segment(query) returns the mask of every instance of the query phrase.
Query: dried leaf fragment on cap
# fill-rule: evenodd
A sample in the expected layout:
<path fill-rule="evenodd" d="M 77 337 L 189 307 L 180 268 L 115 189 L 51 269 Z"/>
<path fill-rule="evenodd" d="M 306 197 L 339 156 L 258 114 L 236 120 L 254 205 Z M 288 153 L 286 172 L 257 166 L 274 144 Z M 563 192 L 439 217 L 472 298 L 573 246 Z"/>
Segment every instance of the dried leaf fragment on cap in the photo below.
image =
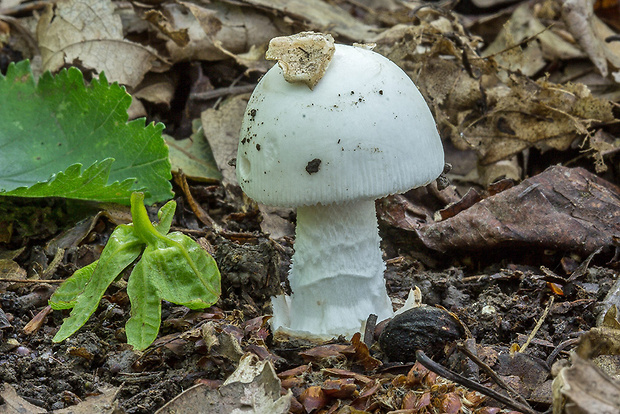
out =
<path fill-rule="evenodd" d="M 335 52 L 334 40 L 331 35 L 312 32 L 302 32 L 295 35 L 289 36 L 277 37 L 271 40 L 266 55 L 267 60 L 277 60 L 286 81 L 292 83 L 299 82 L 307 85 L 312 90 L 323 76 Z"/>

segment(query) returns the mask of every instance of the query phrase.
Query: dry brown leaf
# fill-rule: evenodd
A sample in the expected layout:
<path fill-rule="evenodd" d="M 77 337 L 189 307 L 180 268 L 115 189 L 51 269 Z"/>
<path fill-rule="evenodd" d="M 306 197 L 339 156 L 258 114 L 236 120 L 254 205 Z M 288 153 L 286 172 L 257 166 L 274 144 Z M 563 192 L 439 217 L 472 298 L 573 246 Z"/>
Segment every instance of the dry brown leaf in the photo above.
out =
<path fill-rule="evenodd" d="M 488 110 L 479 116 L 464 113 L 459 126 L 461 134 L 452 141 L 459 147 L 478 149 L 481 164 L 489 164 L 513 155 L 531 146 L 544 150 L 551 148 L 559 150 L 567 150 L 577 136 L 587 135 L 590 127 L 596 122 L 610 122 L 614 120 L 611 102 L 593 97 L 586 85 L 576 84 L 557 85 L 543 79 L 535 82 L 523 77 L 512 76 L 509 84 L 510 88 L 508 92 L 503 88 L 490 88 L 486 92 Z"/>
<path fill-rule="evenodd" d="M 201 118 L 204 135 L 212 150 L 216 163 L 222 174 L 222 183 L 225 185 L 237 185 L 236 170 L 230 162 L 236 158 L 242 119 L 246 109 L 248 97 L 247 93 L 242 95 L 237 95 L 225 100 L 217 109 L 209 108 L 201 114 Z"/>
<path fill-rule="evenodd" d="M 325 393 L 320 386 L 311 386 L 306 388 L 299 397 L 299 400 L 308 414 L 314 411 L 325 407 L 328 401 L 328 398 Z"/>
<path fill-rule="evenodd" d="M 119 410 L 114 402 L 121 387 L 104 386 L 99 387 L 98 394 L 89 396 L 76 405 L 66 408 L 54 411 L 53 414 L 113 414 L 118 412 Z"/>
<path fill-rule="evenodd" d="M 301 23 L 311 30 L 315 30 L 328 33 L 333 33 L 344 36 L 354 41 L 369 41 L 376 36 L 377 29 L 367 25 L 352 16 L 344 10 L 325 1 L 321 0 L 240 0 L 244 3 L 258 7 L 273 12 L 281 13 Z"/>
<path fill-rule="evenodd" d="M 534 82 L 524 75 L 512 74 L 499 70 L 493 57 L 486 59 L 479 57 L 476 51 L 480 40 L 467 34 L 459 23 L 452 23 L 449 31 L 442 25 L 433 25 L 433 16 L 429 14 L 418 26 L 396 26 L 388 30 L 376 39 L 378 46 L 377 50 L 403 67 L 418 86 L 434 112 L 442 137 L 451 139 L 459 150 L 477 150 L 480 164 L 490 164 L 514 155 L 527 148 L 534 146 L 542 150 L 551 149 L 566 150 L 577 137 L 591 134 L 593 125 L 613 121 L 612 105 L 609 101 L 593 97 L 589 89 L 581 84 L 558 85 L 543 79 Z"/>
<path fill-rule="evenodd" d="M 572 365 L 561 369 L 553 382 L 553 414 L 614 414 L 620 412 L 620 385 L 605 374 L 591 362 L 575 355 L 572 358 Z"/>
<path fill-rule="evenodd" d="M 27 271 L 24 269 L 16 262 L 11 259 L 6 259 L 0 258 L 0 277 L 8 279 L 23 280 L 27 279 Z"/>
<path fill-rule="evenodd" d="M 188 2 L 168 3 L 162 5 L 162 13 L 170 27 L 166 31 L 187 31 L 189 38 L 189 43 L 181 47 L 165 32 L 161 32 L 162 36 L 167 39 L 166 46 L 173 61 L 195 60 L 216 61 L 243 54 L 248 66 L 253 59 L 259 58 L 263 62 L 262 53 L 252 53 L 256 50 L 261 50 L 262 45 L 266 45 L 271 38 L 281 35 L 282 31 L 279 27 L 277 18 L 268 16 L 256 10 L 244 8 L 238 5 L 215 1 L 200 5 Z"/>
<path fill-rule="evenodd" d="M 293 394 L 289 391 L 286 395 L 280 395 L 281 385 L 271 363 L 267 361 L 260 361 L 254 354 L 246 354 L 241 360 L 238 367 L 219 389 L 213 389 L 206 385 L 200 384 L 188 389 L 158 410 L 156 414 L 192 414 L 199 413 L 222 414 L 246 413 L 251 414 L 287 414 Z"/>
<path fill-rule="evenodd" d="M 93 70 L 97 73 L 104 72 L 108 80 L 133 87 L 137 86 L 149 70 L 164 70 L 168 66 L 149 48 L 124 39 L 121 19 L 115 12 L 113 2 L 105 0 L 62 0 L 55 3 L 55 7 L 49 4 L 41 16 L 37 26 L 37 37 L 43 63 L 43 70 L 56 71 L 66 65 L 74 65 Z"/>
<path fill-rule="evenodd" d="M 485 50 L 482 56 L 495 55 L 494 58 L 500 66 L 512 71 L 518 71 L 529 76 L 533 75 L 545 67 L 548 61 L 559 59 L 570 59 L 584 57 L 584 52 L 555 33 L 552 28 L 547 28 L 532 12 L 530 4 L 522 4 L 513 13 L 510 19 L 504 26 L 493 42 Z M 514 47 L 525 40 L 535 37 L 535 41 L 530 41 L 519 47 Z"/>
<path fill-rule="evenodd" d="M 608 63 L 617 69 L 620 69 L 620 47 L 616 44 L 604 42 L 608 36 L 615 34 L 607 25 L 594 15 L 593 6 L 595 1 L 589 0 L 565 0 L 562 4 L 562 16 L 566 23 L 568 29 L 573 35 L 587 54 L 602 76 L 606 77 L 609 72 Z M 616 82 L 620 82 L 620 72 L 616 72 L 614 75 Z"/>
<path fill-rule="evenodd" d="M 607 327 L 596 327 L 591 329 L 581 337 L 576 352 L 578 356 L 584 359 L 592 359 L 601 355 L 620 355 L 620 330 L 615 328 Z"/>
<path fill-rule="evenodd" d="M 133 97 L 147 101 L 154 104 L 165 105 L 169 107 L 174 95 L 176 85 L 174 83 L 169 77 L 163 74 L 149 73 L 132 94 Z"/>
<path fill-rule="evenodd" d="M 14 388 L 8 383 L 4 383 L 0 392 L 0 396 L 2 399 L 4 404 L 0 405 L 0 414 L 35 414 L 46 413 L 47 411 L 28 402 L 17 394 Z"/>
<path fill-rule="evenodd" d="M 446 220 L 422 226 L 417 232 L 424 244 L 431 249 L 442 251 L 458 250 L 481 251 L 509 246 L 527 246 L 531 249 L 548 249 L 589 254 L 601 246 L 612 246 L 614 236 L 620 232 L 620 188 L 580 168 L 571 169 L 559 166 L 554 166 L 514 187 L 482 201 Z"/>
<path fill-rule="evenodd" d="M 601 173 L 607 171 L 607 166 L 605 163 L 604 157 L 620 151 L 620 138 L 614 136 L 602 130 L 598 130 L 589 140 L 590 147 L 594 150 L 592 154 L 595 161 L 596 172 Z"/>
<path fill-rule="evenodd" d="M 174 42 L 178 46 L 182 48 L 186 46 L 190 41 L 190 40 L 187 28 L 184 28 L 177 30 L 173 27 L 161 11 L 157 10 L 149 10 L 144 14 L 144 19 L 155 26 L 160 32 Z"/>

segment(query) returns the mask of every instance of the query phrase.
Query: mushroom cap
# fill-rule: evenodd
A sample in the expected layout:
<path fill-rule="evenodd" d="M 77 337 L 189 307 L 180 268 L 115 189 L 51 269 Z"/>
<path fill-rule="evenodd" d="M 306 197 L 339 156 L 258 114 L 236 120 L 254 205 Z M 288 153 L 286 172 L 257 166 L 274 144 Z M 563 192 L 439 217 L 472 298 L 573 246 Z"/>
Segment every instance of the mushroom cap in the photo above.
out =
<path fill-rule="evenodd" d="M 366 198 L 377 198 L 425 185 L 437 178 L 444 168 L 444 157 L 442 145 L 433 117 L 423 97 L 406 73 L 390 60 L 368 49 L 336 44 L 335 53 L 323 77 L 311 91 L 305 84 L 285 82 L 280 65 L 273 66 L 259 82 L 249 100 L 242 124 L 237 160 L 237 177 L 242 188 L 248 196 L 259 202 L 270 205 L 295 207 L 303 205 L 326 204 Z"/>

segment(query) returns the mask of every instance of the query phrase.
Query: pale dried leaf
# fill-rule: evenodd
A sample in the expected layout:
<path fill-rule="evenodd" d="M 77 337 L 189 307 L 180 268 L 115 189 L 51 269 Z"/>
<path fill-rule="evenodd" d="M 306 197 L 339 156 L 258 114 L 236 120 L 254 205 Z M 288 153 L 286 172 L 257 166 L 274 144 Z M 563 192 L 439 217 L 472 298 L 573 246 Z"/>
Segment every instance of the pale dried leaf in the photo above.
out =
<path fill-rule="evenodd" d="M 235 167 L 230 165 L 231 160 L 236 159 L 241 123 L 247 106 L 248 94 L 234 96 L 226 100 L 216 109 L 210 108 L 205 111 L 201 114 L 201 118 L 204 134 L 211 147 L 216 163 L 220 170 L 223 176 L 222 181 L 225 185 L 237 185 L 236 172 Z"/>
<path fill-rule="evenodd" d="M 315 30 L 327 33 L 333 33 L 344 36 L 355 41 L 371 41 L 375 37 L 378 30 L 363 23 L 349 14 L 345 10 L 321 0 L 242 0 L 243 2 L 257 7 L 282 13 L 306 25 L 308 29 Z"/>
<path fill-rule="evenodd" d="M 167 40 L 166 45 L 172 60 L 176 62 L 186 60 L 198 60 L 213 61 L 226 59 L 234 55 L 248 53 L 254 48 L 266 45 L 271 38 L 283 34 L 276 25 L 278 18 L 270 17 L 255 10 L 251 10 L 222 2 L 215 2 L 199 5 L 187 2 L 178 3 L 167 3 L 162 6 L 163 13 L 170 25 L 170 30 L 187 32 L 189 36 L 189 43 L 182 47 L 171 39 Z"/>
<path fill-rule="evenodd" d="M 606 171 L 607 167 L 605 163 L 604 157 L 620 151 L 620 138 L 614 136 L 602 130 L 598 130 L 590 139 L 590 146 L 593 150 L 592 156 L 595 160 L 596 173 L 601 173 Z"/>
<path fill-rule="evenodd" d="M 578 135 L 587 135 L 590 127 L 595 123 L 610 122 L 614 119 L 611 102 L 593 97 L 585 85 L 576 84 L 556 85 L 543 79 L 535 82 L 519 77 L 512 77 L 508 94 L 503 86 L 487 90 L 486 96 L 489 110 L 479 117 L 472 117 L 465 113 L 461 114 L 459 127 L 461 134 L 455 137 L 455 144 L 462 148 L 474 148 L 478 151 L 481 164 L 489 164 L 513 155 L 531 146 L 544 150 L 551 148 L 559 150 L 567 150 Z"/>
<path fill-rule="evenodd" d="M 512 71 L 518 71 L 529 76 L 533 75 L 545 67 L 547 61 L 552 61 L 556 59 L 571 59 L 585 56 L 582 51 L 555 33 L 551 28 L 547 28 L 532 12 L 530 4 L 523 4 L 516 9 L 509 20 L 491 44 L 484 52 L 482 56 L 494 55 L 494 59 L 503 67 Z M 526 40 L 535 37 L 535 39 L 516 47 L 515 46 Z"/>
<path fill-rule="evenodd" d="M 152 74 L 151 76 L 147 76 L 145 80 L 140 84 L 132 94 L 133 97 L 147 101 L 155 104 L 159 104 L 169 106 L 174 96 L 175 86 L 169 77 L 165 76 L 162 74 Z"/>
<path fill-rule="evenodd" d="M 609 72 L 608 61 L 617 68 L 620 68 L 620 55 L 615 45 L 611 49 L 604 39 L 609 35 L 613 33 L 599 18 L 594 15 L 593 6 L 595 1 L 587 0 L 564 0 L 562 4 L 562 16 L 566 23 L 568 29 L 577 40 L 580 45 L 587 54 L 602 76 L 606 77 Z"/>
<path fill-rule="evenodd" d="M 47 411 L 28 402 L 18 395 L 14 388 L 9 383 L 4 383 L 0 392 L 0 396 L 2 399 L 4 404 L 0 405 L 0 414 L 37 414 L 46 413 Z"/>
<path fill-rule="evenodd" d="M 113 414 L 118 412 L 114 403 L 115 400 L 120 389 L 120 387 L 105 386 L 103 387 L 99 387 L 99 394 L 89 396 L 76 405 L 64 409 L 56 410 L 52 413 L 57 414 Z"/>
<path fill-rule="evenodd" d="M 37 26 L 37 38 L 43 62 L 43 70 L 57 71 L 65 65 L 76 65 L 93 70 L 97 73 L 104 72 L 109 80 L 133 87 L 139 84 L 146 73 L 162 63 L 154 52 L 142 45 L 124 40 L 121 18 L 114 13 L 114 6 L 110 0 L 61 0 L 54 5 L 48 5 L 42 15 Z"/>
<path fill-rule="evenodd" d="M 561 369 L 553 383 L 553 396 L 554 400 L 553 409 L 553 414 L 615 414 L 620 412 L 620 385 L 614 381 L 591 362 L 574 355 L 572 359 L 572 365 Z"/>
<path fill-rule="evenodd" d="M 476 150 L 481 164 L 490 164 L 510 157 L 527 148 L 534 146 L 542 150 L 553 149 L 566 150 L 577 137 L 590 134 L 593 125 L 613 121 L 612 104 L 607 100 L 595 98 L 586 86 L 579 84 L 557 85 L 543 78 L 535 82 L 525 76 L 510 75 L 498 69 L 495 60 L 480 58 L 476 51 L 479 39 L 470 36 L 455 22 L 451 27 L 453 34 L 440 33 L 437 28 L 425 20 L 415 27 L 399 26 L 389 29 L 376 39 L 378 46 L 377 50 L 404 68 L 419 88 L 435 114 L 435 118 L 444 138 L 450 138 L 459 150 Z M 457 43 L 452 39 L 456 36 L 460 39 Z"/>
<path fill-rule="evenodd" d="M 616 69 L 620 69 L 620 41 L 615 41 L 608 42 L 604 40 L 611 36 L 617 35 L 617 33 L 612 30 L 600 19 L 596 16 L 592 16 L 592 25 L 594 33 L 599 41 L 604 54 L 610 64 Z"/>
<path fill-rule="evenodd" d="M 218 390 L 211 389 L 204 385 L 197 385 L 185 391 L 160 409 L 156 414 L 194 414 L 200 412 L 215 414 L 284 414 L 288 413 L 292 397 L 291 391 L 280 397 L 281 384 L 271 363 L 267 361 L 258 361 L 258 357 L 252 354 L 246 354 L 241 360 L 238 367 Z"/>

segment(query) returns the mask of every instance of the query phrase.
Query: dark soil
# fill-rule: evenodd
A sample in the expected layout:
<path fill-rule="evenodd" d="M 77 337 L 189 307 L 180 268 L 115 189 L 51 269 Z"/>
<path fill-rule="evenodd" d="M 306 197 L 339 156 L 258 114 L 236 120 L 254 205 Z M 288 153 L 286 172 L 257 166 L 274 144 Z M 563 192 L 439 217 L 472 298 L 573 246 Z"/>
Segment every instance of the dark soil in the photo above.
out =
<path fill-rule="evenodd" d="M 222 298 L 211 308 L 196 312 L 164 302 L 160 338 L 144 352 L 137 352 L 125 343 L 124 324 L 129 316 L 129 303 L 121 280 L 110 288 L 93 317 L 77 334 L 60 344 L 50 342 L 67 312 L 52 312 L 32 331 L 27 327 L 39 313 L 46 312 L 46 301 L 54 287 L 45 283 L 4 283 L 0 301 L 3 313 L 0 382 L 11 384 L 24 399 L 49 411 L 74 405 L 94 394 L 105 384 L 119 387 L 117 401 L 119 409 L 127 413 L 151 413 L 198 381 L 219 384 L 234 370 L 241 352 L 253 352 L 273 362 L 278 373 L 308 361 L 298 354 L 312 345 L 273 343 L 263 315 L 269 314 L 268 298 L 280 291 L 281 280 L 285 280 L 292 250 L 291 239 L 275 241 L 257 232 L 222 232 L 218 234 L 197 226 L 186 231 L 194 237 L 207 237 L 222 274 Z M 523 345 L 553 296 L 555 300 L 527 352 L 528 358 L 544 362 L 557 345 L 595 326 L 600 304 L 616 277 L 614 270 L 604 267 L 596 257 L 579 278 L 563 284 L 563 294 L 554 294 L 551 285 L 555 281 L 551 271 L 545 272 L 539 267 L 510 263 L 509 254 L 504 262 L 475 271 L 476 261 L 464 266 L 465 256 L 451 258 L 432 269 L 422 263 L 442 259 L 401 243 L 405 236 L 401 234 L 399 246 L 384 240 L 385 251 L 400 251 L 398 256 L 387 257 L 388 267 L 386 274 L 388 290 L 396 303 L 403 302 L 411 288 L 419 287 L 425 304 L 440 305 L 453 313 L 470 333 L 485 361 L 499 371 L 507 370 L 499 355 L 507 353 L 512 344 Z M 81 246 L 68 249 L 52 278 L 67 277 L 79 262 L 97 257 L 102 242 L 114 227 L 106 218 L 99 218 Z M 324 359 L 317 363 L 322 367 L 346 367 L 380 378 L 393 376 L 394 361 L 388 361 L 375 343 L 370 353 L 383 361 L 390 370 L 369 371 L 350 361 Z M 32 248 L 15 259 L 25 269 L 44 268 L 54 259 L 37 246 L 43 242 L 31 240 Z M 258 214 L 252 213 L 235 215 L 231 229 L 258 228 Z M 468 373 L 460 364 L 446 358 L 443 349 L 436 359 L 458 371 Z M 190 222 L 191 212 L 181 209 L 177 222 Z M 549 407 L 549 394 L 539 398 L 539 407 Z M 382 225 L 384 238 L 399 233 Z M 209 334 L 218 339 L 216 346 L 208 342 Z M 411 257 L 427 255 L 422 261 Z M 568 267 L 570 256 L 562 260 Z M 484 383 L 486 376 L 475 375 Z M 521 381 L 527 383 L 527 374 Z"/>

